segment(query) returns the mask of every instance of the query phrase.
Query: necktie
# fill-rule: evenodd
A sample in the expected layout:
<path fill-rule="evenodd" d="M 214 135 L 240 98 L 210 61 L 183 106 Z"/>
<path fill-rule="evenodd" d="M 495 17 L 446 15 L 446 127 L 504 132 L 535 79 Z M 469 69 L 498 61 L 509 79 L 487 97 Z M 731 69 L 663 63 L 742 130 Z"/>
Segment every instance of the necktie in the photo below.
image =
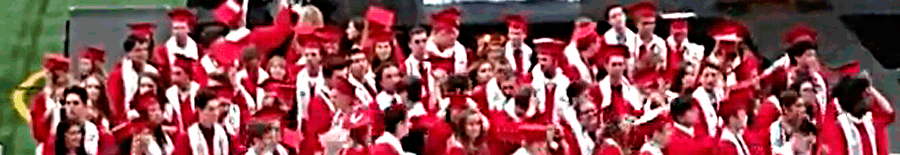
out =
<path fill-rule="evenodd" d="M 521 53 L 522 53 L 521 49 L 515 49 L 513 52 L 514 57 L 516 65 L 516 73 L 522 73 L 524 69 L 523 70 L 524 66 L 522 59 Z"/>
<path fill-rule="evenodd" d="M 375 90 L 372 88 L 371 88 L 369 84 L 365 83 L 363 83 L 363 85 L 367 92 L 371 95 L 371 94 L 375 94 Z"/>
<path fill-rule="evenodd" d="M 620 44 L 625 44 L 625 38 L 621 35 L 616 35 L 616 39 L 619 45 Z"/>
<path fill-rule="evenodd" d="M 713 90 L 707 90 L 708 94 L 709 92 L 710 100 L 710 105 L 711 103 L 713 107 L 718 110 L 718 105 L 715 93 L 714 94 Z"/>

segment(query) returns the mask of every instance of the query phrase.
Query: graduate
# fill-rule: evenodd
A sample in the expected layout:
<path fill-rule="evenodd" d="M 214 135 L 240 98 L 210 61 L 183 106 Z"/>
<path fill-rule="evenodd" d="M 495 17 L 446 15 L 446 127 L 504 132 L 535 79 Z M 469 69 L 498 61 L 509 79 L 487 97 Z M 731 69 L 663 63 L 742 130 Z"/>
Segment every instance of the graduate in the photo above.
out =
<path fill-rule="evenodd" d="M 420 78 L 424 75 L 424 63 L 425 51 L 426 43 L 429 37 L 429 33 L 425 28 L 421 27 L 414 27 L 408 31 L 409 39 L 408 46 L 409 50 L 409 55 L 404 62 L 405 66 L 407 67 L 405 72 L 410 76 L 415 76 Z"/>
<path fill-rule="evenodd" d="M 106 61 L 105 57 L 106 51 L 98 47 L 94 46 L 86 46 L 83 50 L 79 51 L 79 59 L 81 67 L 79 69 L 80 76 L 78 77 L 82 79 L 89 76 L 97 75 L 105 78 L 107 74 L 103 66 Z"/>
<path fill-rule="evenodd" d="M 172 86 L 165 89 L 165 98 L 169 103 L 168 105 L 173 107 L 171 113 L 179 117 L 173 118 L 176 120 L 169 120 L 171 121 L 178 122 L 177 126 L 182 130 L 186 130 L 189 125 L 195 123 L 197 120 L 195 112 L 198 111 L 194 107 L 193 99 L 201 86 L 199 82 L 189 77 L 191 72 L 198 71 L 194 69 L 199 69 L 198 64 L 184 58 L 178 58 L 171 68 L 171 72 Z"/>
<path fill-rule="evenodd" d="M 612 27 L 603 34 L 603 38 L 605 45 L 621 45 L 626 46 L 629 52 L 637 49 L 636 45 L 636 41 L 637 37 L 635 33 L 630 30 L 626 25 L 626 19 L 628 18 L 626 14 L 626 8 L 619 4 L 612 4 L 607 7 L 605 12 L 605 16 L 606 20 Z"/>
<path fill-rule="evenodd" d="M 170 20 L 172 36 L 161 46 L 155 48 L 152 63 L 159 68 L 160 74 L 162 78 L 162 87 L 168 87 L 174 79 L 170 79 L 171 68 L 179 56 L 185 58 L 189 61 L 195 62 L 200 59 L 200 52 L 197 44 L 189 35 L 196 21 L 194 13 L 185 8 L 177 8 L 170 11 L 167 14 Z"/>
<path fill-rule="evenodd" d="M 637 32 L 635 48 L 631 49 L 630 65 L 631 63 L 635 66 L 630 66 L 629 71 L 633 71 L 630 76 L 634 76 L 652 72 L 661 72 L 665 71 L 667 63 L 666 62 L 668 52 L 667 50 L 666 41 L 653 33 L 653 32 L 656 27 L 656 6 L 648 2 L 635 4 L 628 9 L 629 17 L 633 18 L 634 24 L 637 28 Z"/>
<path fill-rule="evenodd" d="M 32 135 L 38 144 L 46 142 L 52 133 L 50 130 L 51 117 L 51 113 L 60 108 L 62 103 L 57 101 L 62 101 L 63 97 L 63 92 L 68 84 L 72 79 L 68 76 L 69 60 L 64 56 L 60 54 L 46 54 L 43 59 L 42 66 L 48 73 L 45 78 L 46 83 L 43 89 L 33 96 L 29 109 L 30 111 L 30 117 L 32 121 L 31 125 Z"/>
<path fill-rule="evenodd" d="M 61 94 L 63 98 L 60 99 L 61 107 L 57 108 L 49 114 L 49 123 L 48 129 L 50 133 L 49 137 L 56 137 L 56 139 L 49 139 L 37 147 L 36 151 L 40 152 L 43 148 L 45 152 L 49 152 L 44 149 L 63 149 L 62 144 L 73 146 L 65 143 L 75 143 L 83 149 L 84 153 L 88 155 L 96 155 L 103 151 L 108 151 L 107 148 L 100 148 L 101 144 L 107 145 L 111 139 L 109 133 L 104 130 L 99 130 L 95 124 L 86 119 L 88 115 L 87 94 L 85 89 L 75 86 L 71 86 L 64 89 Z M 71 140 L 68 138 L 74 138 L 74 134 L 80 133 L 67 133 L 74 128 L 78 128 L 77 132 L 81 132 L 78 140 Z M 64 137 L 68 139 L 60 139 Z"/>
<path fill-rule="evenodd" d="M 725 97 L 723 82 L 724 78 L 722 72 L 718 67 L 708 63 L 703 63 L 699 72 L 699 76 L 697 79 L 698 87 L 693 91 L 692 95 L 697 102 L 702 117 L 700 117 L 700 123 L 696 124 L 692 124 L 698 129 L 698 136 L 702 135 L 707 136 L 714 136 L 722 122 L 721 122 L 717 113 L 716 112 L 717 107 L 721 105 L 720 103 Z"/>
<path fill-rule="evenodd" d="M 219 123 L 219 118 L 221 113 L 220 106 L 231 104 L 229 99 L 216 94 L 217 92 L 211 89 L 199 89 L 194 99 L 194 105 L 197 110 L 198 119 L 197 123 L 191 124 L 186 131 L 181 134 L 179 140 L 184 145 L 178 145 L 179 150 L 185 151 L 185 154 L 202 155 L 228 155 L 232 148 L 231 139 L 223 125 Z"/>
<path fill-rule="evenodd" d="M 603 48 L 603 51 L 606 55 L 603 63 L 608 74 L 597 84 L 596 88 L 592 88 L 593 103 L 598 105 L 601 112 L 601 117 L 606 121 L 617 119 L 629 118 L 633 120 L 642 115 L 641 109 L 643 106 L 638 97 L 641 93 L 631 83 L 625 74 L 628 67 L 627 59 L 630 57 L 627 51 L 627 47 L 618 45 L 612 45 Z"/>
<path fill-rule="evenodd" d="M 376 81 L 374 80 L 375 74 L 371 70 L 370 55 L 364 51 L 360 50 L 354 50 L 349 53 L 348 58 L 351 62 L 349 66 L 349 74 L 347 80 L 354 86 L 355 96 L 359 99 L 361 103 L 367 104 L 375 102 L 374 96 L 377 95 Z"/>
<path fill-rule="evenodd" d="M 506 15 L 505 20 L 507 27 L 507 32 L 506 36 L 510 39 L 504 44 L 505 50 L 503 56 L 510 64 L 517 74 L 526 74 L 530 70 L 534 63 L 532 48 L 525 44 L 525 40 L 528 36 L 528 24 L 527 17 L 520 15 Z"/>
<path fill-rule="evenodd" d="M 841 112 L 834 121 L 828 121 L 820 122 L 821 131 L 816 139 L 821 139 L 822 144 L 829 150 L 828 154 L 835 154 L 840 155 L 851 154 L 874 155 L 888 155 L 889 141 L 886 130 L 888 126 L 894 122 L 895 113 L 887 100 L 877 91 L 872 87 L 870 81 L 867 77 L 850 76 L 842 78 L 840 82 L 836 85 L 833 91 L 834 97 L 833 101 L 839 104 Z"/>
<path fill-rule="evenodd" d="M 384 110 L 395 105 L 406 105 L 407 100 L 406 95 L 403 89 L 405 89 L 403 84 L 406 84 L 403 82 L 405 75 L 396 64 L 388 63 L 380 66 L 374 70 L 376 75 L 375 80 L 378 81 L 378 89 L 383 91 L 380 91 L 375 98 L 379 109 Z"/>
<path fill-rule="evenodd" d="M 468 63 L 467 48 L 457 41 L 457 39 L 460 33 L 459 30 L 460 19 L 459 18 L 462 14 L 457 8 L 447 8 L 431 15 L 432 29 L 431 34 L 426 44 L 425 48 L 426 52 L 425 59 L 434 59 L 431 64 L 440 63 L 449 64 L 453 67 L 447 73 L 464 73 Z"/>
<path fill-rule="evenodd" d="M 385 110 L 384 115 L 385 113 L 384 120 L 385 132 L 373 142 L 376 144 L 386 144 L 390 145 L 393 150 L 399 153 L 408 155 L 413 153 L 406 151 L 401 143 L 401 139 L 405 138 L 409 133 L 410 128 L 411 124 L 409 120 L 408 121 L 406 106 L 404 105 L 395 104 Z"/>
<path fill-rule="evenodd" d="M 538 55 L 537 65 L 530 72 L 533 79 L 530 84 L 536 91 L 539 105 L 537 107 L 537 114 L 541 115 L 547 122 L 558 120 L 557 113 L 562 109 L 569 106 L 567 100 L 568 100 L 565 91 L 571 80 L 578 80 L 578 73 L 566 63 L 564 61 L 563 51 L 565 47 L 565 43 L 557 40 L 545 38 L 535 39 L 535 44 Z"/>
<path fill-rule="evenodd" d="M 669 33 L 668 37 L 665 39 L 668 52 L 666 59 L 667 72 L 669 76 L 666 77 L 674 80 L 682 64 L 690 64 L 691 66 L 698 67 L 704 57 L 704 53 L 705 49 L 704 46 L 690 41 L 688 38 L 690 26 L 690 20 L 697 16 L 692 12 L 673 12 L 669 13 L 665 13 L 660 15 L 662 19 L 670 20 L 668 29 Z"/>
<path fill-rule="evenodd" d="M 284 130 L 282 123 L 287 113 L 276 109 L 265 109 L 256 113 L 251 119 L 247 126 L 248 127 L 249 141 L 248 149 L 245 155 L 291 155 L 295 154 L 293 149 L 289 149 L 289 147 L 285 147 L 282 130 Z"/>
<path fill-rule="evenodd" d="M 715 154 L 730 155 L 750 155 L 751 153 L 747 145 L 747 143 L 743 135 L 744 134 L 743 130 L 747 127 L 748 111 L 748 104 L 754 104 L 751 102 L 754 98 L 740 97 L 736 97 L 734 98 L 728 98 L 719 108 L 718 113 L 721 117 L 724 125 L 722 129 L 718 130 L 719 133 L 716 133 L 716 137 L 719 139 L 716 148 Z"/>
<path fill-rule="evenodd" d="M 111 107 L 114 107 L 110 115 L 115 125 L 127 120 L 127 113 L 131 108 L 130 104 L 133 99 L 133 95 L 137 93 L 139 85 L 139 75 L 146 72 L 151 73 L 158 73 L 157 69 L 149 64 L 151 49 L 153 46 L 153 41 L 142 37 L 138 34 L 134 34 L 127 37 L 123 44 L 125 48 L 126 54 L 122 61 L 110 74 L 107 80 L 107 91 L 110 101 Z"/>
<path fill-rule="evenodd" d="M 670 115 L 672 119 L 672 124 L 673 130 L 669 138 L 670 143 L 664 148 L 663 153 L 669 155 L 685 155 L 708 154 L 712 154 L 715 140 L 711 137 L 706 135 L 699 135 L 697 130 L 703 130 L 702 128 L 698 128 L 693 124 L 704 123 L 700 121 L 702 116 L 699 108 L 694 98 L 688 97 L 678 97 L 670 105 Z"/>

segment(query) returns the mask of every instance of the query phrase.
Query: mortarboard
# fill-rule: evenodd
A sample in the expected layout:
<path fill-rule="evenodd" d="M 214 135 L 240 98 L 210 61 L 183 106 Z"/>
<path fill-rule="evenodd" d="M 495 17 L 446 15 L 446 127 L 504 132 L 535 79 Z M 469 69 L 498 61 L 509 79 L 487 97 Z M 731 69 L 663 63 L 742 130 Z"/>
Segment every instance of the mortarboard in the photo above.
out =
<path fill-rule="evenodd" d="M 79 52 L 81 57 L 92 61 L 93 62 L 105 62 L 105 53 L 106 51 L 96 46 L 87 46 L 86 48 Z"/>
<path fill-rule="evenodd" d="M 535 50 L 540 54 L 551 55 L 555 58 L 557 58 L 561 57 L 566 46 L 564 42 L 555 39 L 547 38 L 539 38 L 539 39 L 532 40 L 535 45 Z"/>
<path fill-rule="evenodd" d="M 317 38 L 323 41 L 340 41 L 342 38 L 343 34 L 343 30 L 337 27 L 333 26 L 326 26 L 328 25 L 315 29 L 313 33 L 314 33 Z"/>
<path fill-rule="evenodd" d="M 231 27 L 235 27 L 238 26 L 238 22 L 240 22 L 241 17 L 241 6 L 235 2 L 231 0 L 225 0 L 227 1 L 223 3 L 214 10 L 213 10 L 215 17 L 216 20 L 225 24 Z"/>
<path fill-rule="evenodd" d="M 802 41 L 806 41 L 814 43 L 818 42 L 817 41 L 817 32 L 813 29 L 804 24 L 798 24 L 800 25 L 795 25 L 792 29 L 783 36 L 783 43 L 790 44 L 794 44 Z"/>
<path fill-rule="evenodd" d="M 141 36 L 147 38 L 151 38 L 153 35 L 156 28 L 156 26 L 154 23 L 144 22 L 140 22 L 138 23 L 131 23 L 127 24 L 131 31 L 131 35 Z"/>
<path fill-rule="evenodd" d="M 195 19 L 195 15 L 191 11 L 186 8 L 177 8 L 172 10 L 167 14 L 171 20 L 172 24 L 181 23 L 185 24 L 189 26 L 194 24 Z"/>
<path fill-rule="evenodd" d="M 724 100 L 724 103 L 719 106 L 718 114 L 724 119 L 727 119 L 738 114 L 739 110 L 745 110 L 746 113 L 747 108 L 752 102 L 755 98 L 753 96 L 753 90 L 744 88 L 746 89 L 744 91 L 734 92 L 730 93 L 727 99 Z"/>
<path fill-rule="evenodd" d="M 219 41 L 213 43 L 210 47 L 212 50 L 211 56 L 215 61 L 218 65 L 218 67 L 237 67 L 237 62 L 242 55 L 243 51 L 243 46 L 236 44 L 232 43 L 228 43 L 223 40 Z"/>
<path fill-rule="evenodd" d="M 692 12 L 672 12 L 668 13 L 665 13 L 660 15 L 662 19 L 670 20 L 670 24 L 669 26 L 670 30 L 672 30 L 676 32 L 687 32 L 688 28 L 688 23 L 687 19 L 692 18 L 696 16 L 696 14 Z"/>
<path fill-rule="evenodd" d="M 459 16 L 461 16 L 461 11 L 458 9 L 453 7 L 449 7 L 451 8 L 448 8 L 438 12 L 431 15 L 433 29 L 435 30 L 448 29 L 455 29 L 460 25 Z"/>
<path fill-rule="evenodd" d="M 507 25 L 508 28 L 513 29 L 527 29 L 528 24 L 527 19 L 524 15 L 512 14 L 514 15 L 506 15 L 505 17 L 505 21 Z"/>
<path fill-rule="evenodd" d="M 149 128 L 146 123 L 138 122 L 127 122 L 119 126 L 117 126 L 117 129 L 114 129 L 113 133 L 114 137 L 115 135 L 116 141 L 122 141 L 127 140 L 131 138 L 136 134 L 139 134 L 150 129 Z"/>
<path fill-rule="evenodd" d="M 330 83 L 336 91 L 332 93 L 337 93 L 355 97 L 354 87 L 350 84 L 348 80 L 343 78 L 335 78 L 331 80 Z"/>
<path fill-rule="evenodd" d="M 738 42 L 743 40 L 743 38 L 749 35 L 747 28 L 740 23 L 731 21 L 727 21 L 725 22 L 721 22 L 716 24 L 712 26 L 712 28 L 709 32 L 710 36 L 715 40 L 730 41 Z"/>
<path fill-rule="evenodd" d="M 634 5 L 629 8 L 628 7 L 628 11 L 632 14 L 629 16 L 633 16 L 639 18 L 654 18 L 656 14 L 656 7 L 654 4 L 647 2 L 642 2 L 644 3 L 639 3 Z"/>
<path fill-rule="evenodd" d="M 136 110 L 141 111 L 145 111 L 154 106 L 159 107 L 160 105 L 156 97 L 155 93 L 150 92 L 152 93 L 142 94 L 141 94 L 135 97 L 136 103 L 136 105 L 133 105 Z"/>
<path fill-rule="evenodd" d="M 55 53 L 47 53 L 46 55 L 45 53 L 43 60 L 43 64 L 42 66 L 46 69 L 52 71 L 67 71 L 69 66 L 70 61 L 66 57 L 61 54 Z"/>
<path fill-rule="evenodd" d="M 370 6 L 367 11 L 366 14 L 366 18 L 372 28 L 371 30 L 378 30 L 386 28 L 389 28 L 393 26 L 395 19 L 395 13 L 391 10 L 390 10 L 383 8 L 374 6 Z"/>

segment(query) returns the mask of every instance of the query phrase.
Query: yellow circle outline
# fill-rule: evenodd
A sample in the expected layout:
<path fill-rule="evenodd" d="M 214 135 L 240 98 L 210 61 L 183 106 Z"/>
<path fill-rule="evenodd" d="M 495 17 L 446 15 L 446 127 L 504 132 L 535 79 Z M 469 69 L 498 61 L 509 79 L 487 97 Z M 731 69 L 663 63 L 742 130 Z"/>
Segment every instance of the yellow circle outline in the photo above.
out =
<path fill-rule="evenodd" d="M 28 107 L 26 104 L 25 98 L 27 89 L 18 89 L 21 88 L 26 88 L 31 87 L 47 73 L 43 70 L 36 73 L 32 74 L 24 81 L 19 85 L 19 88 L 16 88 L 14 92 L 12 93 L 11 98 L 14 107 L 19 114 L 19 116 L 23 118 L 26 122 L 30 122 L 29 111 Z"/>

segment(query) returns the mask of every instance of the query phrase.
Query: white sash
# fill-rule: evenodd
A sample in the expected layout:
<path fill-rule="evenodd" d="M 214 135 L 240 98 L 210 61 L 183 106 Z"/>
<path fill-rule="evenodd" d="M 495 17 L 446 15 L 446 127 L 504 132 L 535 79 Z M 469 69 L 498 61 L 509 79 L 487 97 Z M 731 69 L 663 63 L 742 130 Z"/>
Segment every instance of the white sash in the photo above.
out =
<path fill-rule="evenodd" d="M 236 105 L 233 104 L 229 106 L 223 125 L 225 129 L 229 135 L 238 135 L 240 130 L 241 124 L 241 115 L 240 108 Z"/>
<path fill-rule="evenodd" d="M 454 58 L 454 69 L 453 73 L 462 73 L 466 72 L 466 68 L 468 63 L 468 58 L 466 53 L 467 51 L 465 47 L 460 43 L 456 40 L 453 47 L 442 51 L 438 49 L 437 45 L 433 42 L 431 38 L 426 41 L 426 49 L 427 53 L 428 52 L 432 54 L 425 54 L 427 60 L 430 55 L 432 55 L 443 58 Z"/>
<path fill-rule="evenodd" d="M 486 95 L 489 108 L 489 110 L 503 110 L 504 104 L 507 99 L 507 97 L 505 96 L 500 88 L 497 78 L 492 78 L 491 80 L 486 83 L 485 90 Z"/>
<path fill-rule="evenodd" d="M 710 98 L 708 92 L 706 92 L 704 88 L 697 88 L 692 95 L 699 104 L 702 113 L 704 118 L 705 118 L 708 132 L 712 136 L 716 131 L 721 122 L 717 113 L 717 109 L 710 103 Z M 720 96 L 718 90 L 714 90 L 716 96 Z M 718 103 L 723 97 L 716 97 Z"/>
<path fill-rule="evenodd" d="M 521 72 L 525 72 L 529 69 L 526 67 L 530 67 L 532 63 L 530 60 L 530 58 L 533 52 L 533 50 L 528 46 L 524 43 L 523 42 L 520 48 L 521 50 L 521 56 L 522 62 L 525 68 L 521 70 L 523 71 Z M 518 65 L 515 60 L 514 50 L 515 50 L 510 42 L 505 43 L 505 51 L 504 56 L 508 61 L 510 65 L 514 71 L 517 69 Z"/>
<path fill-rule="evenodd" d="M 199 126 L 199 123 L 195 123 L 195 124 L 188 128 L 188 132 L 189 140 L 193 154 L 194 155 L 208 155 L 208 151 L 209 149 L 206 143 L 206 138 L 203 134 Z M 218 123 L 213 125 L 214 130 L 213 139 L 214 155 L 229 155 L 229 143 L 226 135 L 226 131 Z"/>
<path fill-rule="evenodd" d="M 742 143 L 747 144 L 739 134 L 732 133 L 731 131 L 727 129 L 723 129 L 721 137 L 722 139 L 730 142 L 735 146 L 736 146 L 737 155 L 750 155 L 745 153 L 749 153 L 749 150 L 746 145 L 742 145 Z"/>
<path fill-rule="evenodd" d="M 198 54 L 198 50 L 196 42 L 188 37 L 186 41 L 185 49 L 177 46 L 177 42 L 174 35 L 168 39 L 168 40 L 165 45 L 167 51 L 168 61 L 169 65 L 174 65 L 175 57 L 176 54 L 184 55 L 183 56 L 192 60 L 198 60 L 199 58 Z"/>
<path fill-rule="evenodd" d="M 871 146 L 873 154 L 878 154 L 877 150 L 877 146 L 874 127 L 872 124 L 872 116 L 871 112 L 867 113 L 860 120 L 854 117 L 848 113 L 844 113 L 839 115 L 837 118 L 845 138 L 849 155 L 863 155 L 863 147 L 860 133 L 859 132 L 854 124 L 862 123 L 866 131 L 869 138 L 869 142 Z"/>
<path fill-rule="evenodd" d="M 638 101 L 638 97 L 640 94 L 638 90 L 632 87 L 630 83 L 627 79 L 624 78 L 621 80 L 622 84 L 622 96 L 625 100 L 629 102 L 634 110 L 640 110 L 642 102 Z M 611 91 L 611 86 L 609 76 L 605 76 L 598 84 L 602 94 L 601 109 L 610 106 L 612 98 Z"/>

